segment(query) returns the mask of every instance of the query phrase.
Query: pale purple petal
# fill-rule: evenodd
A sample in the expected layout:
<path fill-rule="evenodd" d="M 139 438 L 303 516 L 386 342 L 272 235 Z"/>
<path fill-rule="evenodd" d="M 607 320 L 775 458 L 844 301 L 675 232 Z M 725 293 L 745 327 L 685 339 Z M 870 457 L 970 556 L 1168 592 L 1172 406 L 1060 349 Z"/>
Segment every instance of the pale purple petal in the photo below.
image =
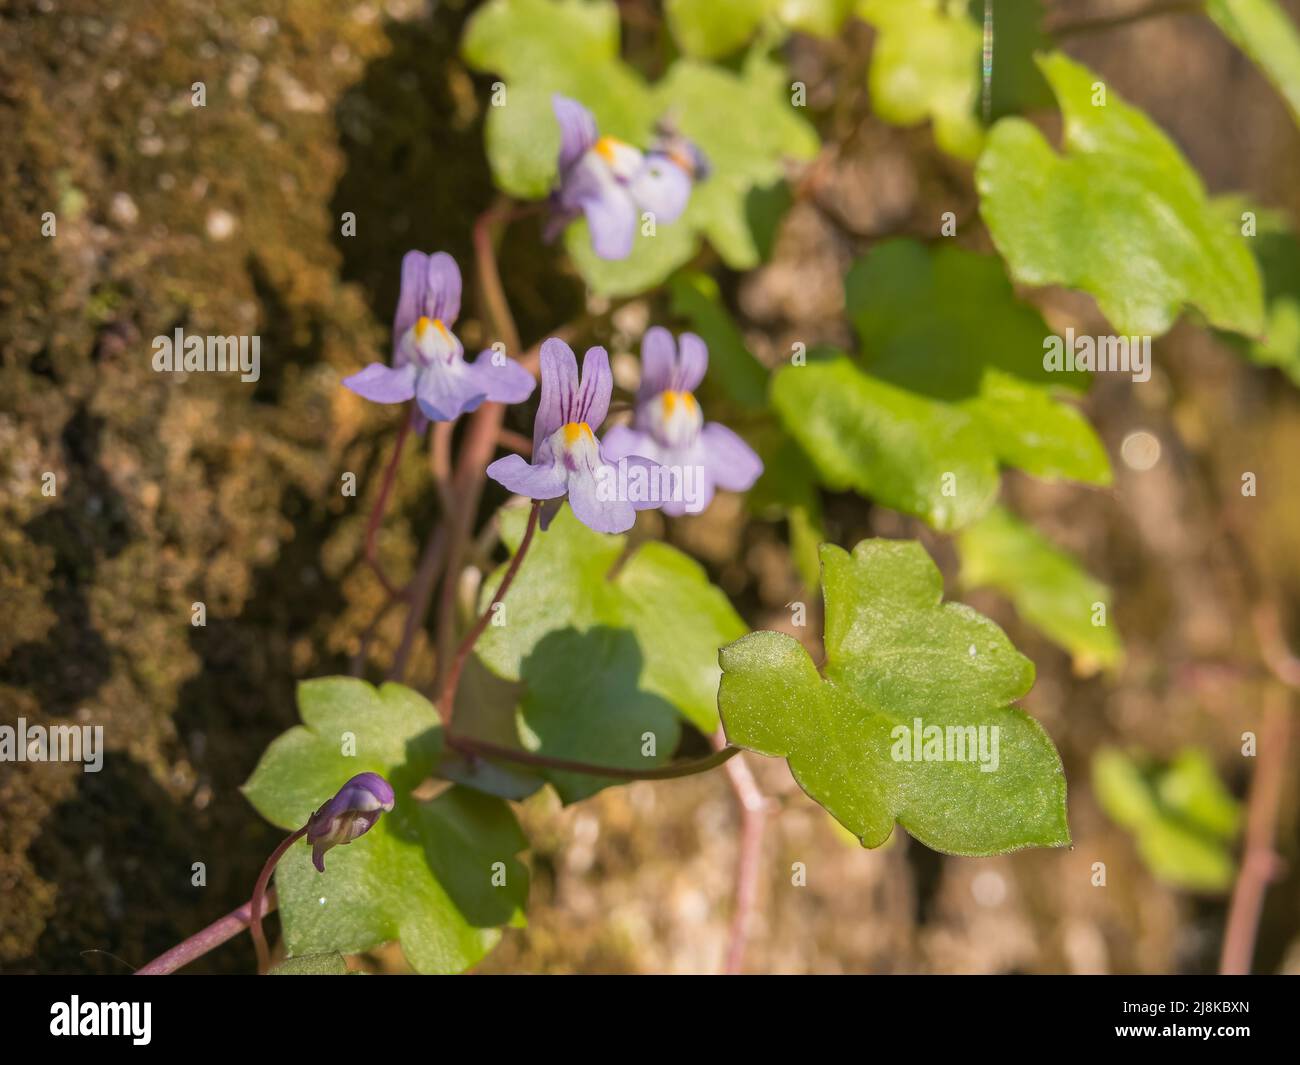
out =
<path fill-rule="evenodd" d="M 519 403 L 529 398 L 536 386 L 536 381 L 530 372 L 513 359 L 506 358 L 498 365 L 493 360 L 496 353 L 491 349 L 485 349 L 467 369 L 472 378 L 477 381 L 489 400 L 506 404 Z"/>
<path fill-rule="evenodd" d="M 448 364 L 435 364 L 424 368 L 420 373 L 416 391 L 417 402 L 422 413 L 432 421 L 454 421 L 460 414 L 475 410 L 487 397 L 480 382 L 475 379 L 463 362 Z"/>
<path fill-rule="evenodd" d="M 749 489 L 763 471 L 763 465 L 757 454 L 734 432 L 720 423 L 710 422 L 705 425 L 701 434 L 702 451 L 706 461 L 710 478 L 722 489 L 739 492 Z"/>
<path fill-rule="evenodd" d="M 653 326 L 644 333 L 641 346 L 642 375 L 637 397 L 638 405 L 663 392 L 675 388 L 677 346 L 670 332 L 661 326 Z"/>
<path fill-rule="evenodd" d="M 440 321 L 449 328 L 453 325 L 459 313 L 462 290 L 461 274 L 455 261 L 448 253 L 440 252 L 430 255 L 413 249 L 402 258 L 401 288 L 393 326 L 393 346 L 396 353 L 403 337 L 421 316 Z"/>
<path fill-rule="evenodd" d="M 597 137 L 596 123 L 590 111 L 577 101 L 555 93 L 552 97 L 552 107 L 560 128 L 561 138 L 559 157 L 559 166 L 561 173 L 567 170 L 588 150 L 595 144 Z"/>
<path fill-rule="evenodd" d="M 588 349 L 584 357 L 580 387 L 572 407 L 566 413 L 565 421 L 585 423 L 594 431 L 600 427 L 607 415 L 613 387 L 613 377 L 606 350 L 598 345 Z"/>
<path fill-rule="evenodd" d="M 687 332 L 680 335 L 678 343 L 678 363 L 674 378 L 674 386 L 677 391 L 694 392 L 703 380 L 707 369 L 708 361 L 707 347 L 702 339 L 694 333 Z"/>
<path fill-rule="evenodd" d="M 424 316 L 442 321 L 449 329 L 458 318 L 462 292 L 462 280 L 460 270 L 454 259 L 446 252 L 439 252 L 430 256 L 428 261 Z"/>
<path fill-rule="evenodd" d="M 643 167 L 631 183 L 632 198 L 638 207 L 653 214 L 657 223 L 671 224 L 682 214 L 689 200 L 692 187 L 691 177 L 687 172 L 665 155 L 657 153 L 647 154 Z"/>
<path fill-rule="evenodd" d="M 563 495 L 567 488 L 567 472 L 562 463 L 549 462 L 532 466 L 519 455 L 509 455 L 495 461 L 486 468 L 486 475 L 501 484 L 510 492 L 533 499 L 553 499 Z"/>
<path fill-rule="evenodd" d="M 376 362 L 369 365 L 357 373 L 343 379 L 342 385 L 366 399 L 380 403 L 400 403 L 411 399 L 415 394 L 416 367 L 411 364 L 395 368 Z"/>
<path fill-rule="evenodd" d="M 638 216 L 636 206 L 628 193 L 619 187 L 601 194 L 584 199 L 581 205 L 587 220 L 593 249 L 598 257 L 608 260 L 623 260 L 631 254 L 635 236 Z"/>
<path fill-rule="evenodd" d="M 581 469 L 568 476 L 568 498 L 575 517 L 594 531 L 608 533 L 620 533 L 629 530 L 635 522 L 635 509 L 627 501 L 602 499 L 596 479 L 589 469 Z"/>
<path fill-rule="evenodd" d="M 625 470 L 629 488 L 629 501 L 635 510 L 657 509 L 663 506 L 671 496 L 672 479 L 670 472 L 658 463 L 640 455 L 632 454 L 621 457 L 620 464 Z M 638 495 L 633 486 L 640 484 L 648 487 L 644 495 Z"/>
<path fill-rule="evenodd" d="M 417 250 L 407 251 L 402 260 L 400 292 L 394 318 L 392 339 L 395 363 L 399 362 L 398 355 L 402 339 L 423 313 L 423 296 L 426 286 L 428 255 Z"/>
<path fill-rule="evenodd" d="M 607 461 L 616 462 L 620 459 L 631 456 L 639 456 L 653 460 L 658 460 L 660 448 L 649 432 L 638 430 L 628 425 L 617 425 L 607 431 L 601 441 L 600 447 L 602 455 Z"/>
<path fill-rule="evenodd" d="M 566 412 L 572 405 L 572 397 L 578 389 L 579 377 L 576 356 L 568 344 L 558 338 L 549 338 L 542 343 L 540 355 L 541 394 L 534 430 L 534 455 L 538 454 L 543 443 L 566 422 Z"/>

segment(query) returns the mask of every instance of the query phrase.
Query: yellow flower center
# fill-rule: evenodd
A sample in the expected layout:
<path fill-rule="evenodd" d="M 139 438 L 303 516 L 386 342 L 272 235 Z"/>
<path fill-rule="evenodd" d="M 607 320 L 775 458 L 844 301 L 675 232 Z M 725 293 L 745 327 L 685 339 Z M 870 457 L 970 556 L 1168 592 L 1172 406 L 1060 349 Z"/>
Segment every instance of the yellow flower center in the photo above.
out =
<path fill-rule="evenodd" d="M 694 414 L 697 404 L 692 392 L 667 390 L 661 394 L 661 402 L 665 417 L 671 417 L 680 404 L 685 414 Z"/>
<path fill-rule="evenodd" d="M 615 163 L 618 150 L 626 146 L 624 142 L 611 136 L 601 136 L 593 147 L 597 154 L 613 167 Z"/>
<path fill-rule="evenodd" d="M 570 447 L 576 444 L 582 439 L 593 439 L 593 432 L 587 423 L 583 422 L 577 423 L 571 422 L 564 425 L 562 429 L 566 445 Z"/>
<path fill-rule="evenodd" d="M 430 327 L 434 328 L 442 337 L 445 340 L 449 341 L 450 339 L 447 329 L 441 319 L 430 319 L 422 315 L 417 321 L 414 328 L 417 339 L 422 338 Z"/>

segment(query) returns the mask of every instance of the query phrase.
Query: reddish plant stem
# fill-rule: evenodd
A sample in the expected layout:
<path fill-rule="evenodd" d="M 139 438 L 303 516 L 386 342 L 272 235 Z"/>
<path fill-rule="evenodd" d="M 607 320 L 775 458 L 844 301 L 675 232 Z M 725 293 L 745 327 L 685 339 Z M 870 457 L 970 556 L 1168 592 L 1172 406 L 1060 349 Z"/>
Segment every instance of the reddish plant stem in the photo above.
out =
<path fill-rule="evenodd" d="M 498 403 L 484 403 L 473 416 L 468 426 L 455 476 L 455 505 L 449 525 L 446 574 L 439 604 L 437 631 L 438 671 L 444 678 L 450 666 L 455 634 L 456 584 L 481 497 L 486 467 L 495 451 L 497 439 L 503 423 L 505 407 Z M 498 223 L 505 224 L 520 213 L 511 209 L 509 200 L 501 199 L 476 219 L 473 231 L 479 289 L 496 334 L 505 344 L 508 352 L 518 352 L 521 346 L 518 331 L 508 306 L 496 259 L 495 244 Z"/>
<path fill-rule="evenodd" d="M 727 762 L 725 767 L 730 784 L 739 806 L 741 819 L 736 870 L 735 903 L 723 971 L 731 976 L 743 972 L 744 957 L 757 907 L 761 865 L 762 845 L 769 805 L 744 759 L 737 758 Z M 711 738 L 716 750 L 727 749 L 725 735 L 720 728 Z"/>
<path fill-rule="evenodd" d="M 412 425 L 412 416 L 407 411 L 400 427 L 393 451 L 383 476 L 378 496 L 371 509 L 365 536 L 365 558 L 391 598 L 398 598 L 404 593 L 390 581 L 377 557 L 377 537 L 392 489 L 402 453 Z"/>
<path fill-rule="evenodd" d="M 249 926 L 256 950 L 259 974 L 264 974 L 269 967 L 269 949 L 263 931 L 261 921 L 265 897 L 270 878 L 279 861 L 291 846 L 307 833 L 308 826 L 304 825 L 284 839 L 272 853 L 265 863 L 256 883 L 250 901 L 250 919 Z"/>
<path fill-rule="evenodd" d="M 647 769 L 621 768 L 550 757 L 471 738 L 447 735 L 445 741 L 449 747 L 471 757 L 494 758 L 522 765 L 627 780 L 655 780 L 674 779 L 708 771 L 724 763 L 729 764 L 741 749 L 733 747 L 724 747 L 705 757 Z"/>
<path fill-rule="evenodd" d="M 1291 691 L 1300 690 L 1300 660 L 1286 648 L 1276 607 L 1268 602 L 1255 610 L 1253 621 L 1263 661 L 1279 683 L 1268 691 L 1257 743 L 1257 759 L 1248 799 L 1246 828 L 1242 860 L 1232 894 L 1220 958 L 1220 974 L 1245 975 L 1251 971 L 1258 930 L 1268 886 L 1279 874 L 1280 862 L 1275 845 L 1291 731 Z"/>
<path fill-rule="evenodd" d="M 388 675 L 389 680 L 402 681 L 415 643 L 415 638 L 422 625 L 439 576 L 447 560 L 446 551 L 446 523 L 438 523 L 430 533 L 426 540 L 415 575 L 411 583 L 410 602 L 398 648 Z"/>
<path fill-rule="evenodd" d="M 1285 689 L 1274 685 L 1267 695 L 1259 734 L 1257 761 L 1248 799 L 1246 829 L 1242 861 L 1233 890 L 1220 958 L 1220 973 L 1224 975 L 1248 975 L 1251 970 L 1260 919 L 1268 886 L 1279 875 L 1280 863 L 1275 847 L 1279 808 L 1283 790 L 1291 714 L 1290 699 Z"/>
<path fill-rule="evenodd" d="M 502 603 L 518 571 L 534 537 L 538 523 L 542 502 L 534 500 L 531 505 L 527 524 L 519 546 L 511 560 L 491 602 L 482 613 L 474 626 L 462 641 L 445 673 L 444 681 L 436 703 L 444 724 L 450 725 L 453 715 L 455 697 L 463 667 L 474 646 L 482 635 L 498 605 Z"/>
<path fill-rule="evenodd" d="M 498 431 L 498 443 L 503 447 L 514 451 L 524 456 L 531 456 L 532 450 L 532 440 L 520 433 L 503 428 Z"/>
<path fill-rule="evenodd" d="M 135 975 L 169 975 L 232 939 L 250 926 L 252 904 L 251 900 L 165 952 L 135 971 Z M 267 914 L 276 908 L 277 898 L 273 888 L 265 896 L 263 909 Z"/>

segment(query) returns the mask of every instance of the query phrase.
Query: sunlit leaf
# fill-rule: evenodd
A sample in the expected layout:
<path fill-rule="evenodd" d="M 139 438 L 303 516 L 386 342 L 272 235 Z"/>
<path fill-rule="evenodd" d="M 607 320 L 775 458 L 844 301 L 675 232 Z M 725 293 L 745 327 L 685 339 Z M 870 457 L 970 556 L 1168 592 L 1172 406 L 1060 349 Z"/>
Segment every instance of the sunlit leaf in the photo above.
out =
<path fill-rule="evenodd" d="M 995 624 L 962 604 L 942 604 L 942 576 L 922 547 L 915 542 L 868 540 L 849 553 L 831 544 L 822 547 L 823 589 L 826 601 L 825 660 L 820 669 L 796 639 L 776 632 L 756 632 L 723 649 L 719 701 L 728 741 L 762 754 L 786 758 L 799 786 L 870 847 L 884 843 L 896 822 L 929 847 L 954 854 L 985 855 L 1027 847 L 1068 844 L 1063 770 L 1052 743 L 1034 720 L 1009 704 L 1029 691 L 1035 672 Z"/>
<path fill-rule="evenodd" d="M 984 518 L 963 530 L 959 538 L 962 584 L 967 588 L 992 587 L 1008 597 L 1023 618 L 1072 654 L 1077 672 L 1084 674 L 1115 667 L 1122 658 L 1122 647 L 1110 614 L 1110 594 L 1108 588 L 1087 574 L 1074 557 L 1055 547 L 1037 531 L 1002 507 L 994 507 Z"/>
<path fill-rule="evenodd" d="M 1262 289 L 1257 268 L 1239 232 L 1211 207 L 1202 182 L 1171 141 L 1142 112 L 1123 101 L 1091 71 L 1058 53 L 1039 58 L 1065 117 L 1065 154 L 1059 154 L 1034 126 L 1019 118 L 1006 118 L 994 125 L 976 171 L 982 215 L 1015 280 L 1030 285 L 1060 284 L 1089 292 L 1118 333 L 1139 336 L 1164 334 L 1187 304 L 1198 308 L 1214 326 L 1258 336 L 1263 327 Z"/>

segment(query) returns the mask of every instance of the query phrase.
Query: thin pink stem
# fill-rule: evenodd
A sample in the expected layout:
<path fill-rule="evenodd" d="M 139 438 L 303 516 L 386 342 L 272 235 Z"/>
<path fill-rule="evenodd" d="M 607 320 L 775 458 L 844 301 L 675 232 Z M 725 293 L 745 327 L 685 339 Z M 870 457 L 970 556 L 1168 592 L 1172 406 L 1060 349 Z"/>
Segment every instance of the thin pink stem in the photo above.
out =
<path fill-rule="evenodd" d="M 169 975 L 232 939 L 250 926 L 252 904 L 251 900 L 136 970 L 135 975 Z M 269 913 L 276 908 L 277 898 L 273 888 L 265 897 L 265 911 Z"/>
<path fill-rule="evenodd" d="M 257 955 L 259 974 L 265 973 L 269 967 L 269 949 L 263 931 L 261 922 L 264 899 L 271 875 L 280 860 L 289 847 L 306 834 L 309 827 L 305 825 L 284 839 L 272 853 L 265 863 L 256 883 L 250 902 L 250 929 L 254 942 Z"/>
<path fill-rule="evenodd" d="M 735 903 L 724 970 L 728 974 L 740 974 L 743 970 L 744 957 L 757 907 L 763 837 L 770 805 L 745 761 L 737 757 L 727 762 L 725 768 L 740 809 L 741 820 L 736 873 Z M 726 737 L 720 728 L 711 739 L 715 748 L 721 750 L 726 748 Z"/>

